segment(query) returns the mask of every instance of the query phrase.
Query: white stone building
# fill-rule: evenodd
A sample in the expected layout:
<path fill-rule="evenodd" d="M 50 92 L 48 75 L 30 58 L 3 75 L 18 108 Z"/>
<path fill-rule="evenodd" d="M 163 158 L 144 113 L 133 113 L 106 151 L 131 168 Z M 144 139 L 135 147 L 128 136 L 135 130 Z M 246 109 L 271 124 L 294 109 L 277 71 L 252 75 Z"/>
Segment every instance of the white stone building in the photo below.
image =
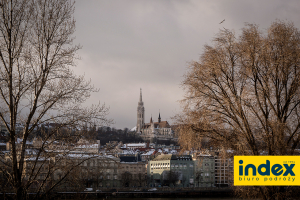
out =
<path fill-rule="evenodd" d="M 168 121 L 161 121 L 161 117 L 159 112 L 158 121 L 154 122 L 151 116 L 150 123 L 145 123 L 145 111 L 144 104 L 142 100 L 142 90 L 140 90 L 140 98 L 138 103 L 137 112 L 137 119 L 136 132 L 141 134 L 141 137 L 145 140 L 150 140 L 154 138 L 161 140 L 173 139 L 174 135 L 170 125 L 169 125 Z"/>

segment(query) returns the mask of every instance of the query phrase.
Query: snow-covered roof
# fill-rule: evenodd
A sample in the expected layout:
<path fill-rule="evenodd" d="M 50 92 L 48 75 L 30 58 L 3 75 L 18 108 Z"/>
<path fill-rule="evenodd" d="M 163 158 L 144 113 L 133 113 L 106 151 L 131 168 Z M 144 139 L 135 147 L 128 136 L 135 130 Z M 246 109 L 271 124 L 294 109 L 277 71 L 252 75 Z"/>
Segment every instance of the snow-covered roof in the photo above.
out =
<path fill-rule="evenodd" d="M 152 155 L 155 150 L 151 150 L 141 155 L 142 156 L 148 156 Z"/>
<path fill-rule="evenodd" d="M 84 154 L 67 154 L 66 156 L 70 157 L 71 158 L 88 158 L 97 157 L 100 155 L 96 155 Z"/>
<path fill-rule="evenodd" d="M 75 154 L 70 153 L 70 154 L 65 155 L 66 157 L 73 158 L 81 158 L 86 159 L 91 158 L 106 159 L 119 160 L 119 158 L 117 158 L 111 155 L 106 155 L 90 154 L 83 154 L 85 153 L 79 154 L 75 153 Z M 62 156 L 64 155 L 59 155 Z"/>
<path fill-rule="evenodd" d="M 77 148 L 98 148 L 98 144 L 91 144 L 87 145 L 79 145 L 75 147 Z"/>
<path fill-rule="evenodd" d="M 146 143 L 129 143 L 125 145 L 128 147 L 133 147 L 137 146 L 142 147 L 146 146 Z"/>
<path fill-rule="evenodd" d="M 122 150 L 124 151 L 120 154 L 136 154 L 137 152 L 133 150 Z"/>
<path fill-rule="evenodd" d="M 174 154 L 179 153 L 175 150 L 172 150 L 168 153 Z"/>
<path fill-rule="evenodd" d="M 27 161 L 36 161 L 36 158 L 37 160 L 37 161 L 41 161 L 50 160 L 50 158 L 40 157 L 39 156 L 38 160 L 37 157 L 32 157 L 24 159 Z"/>
<path fill-rule="evenodd" d="M 37 151 L 39 150 L 33 149 L 25 149 L 26 154 L 37 154 Z"/>
<path fill-rule="evenodd" d="M 19 138 L 17 138 L 16 143 L 22 143 L 23 139 Z M 33 142 L 31 141 L 26 141 L 26 144 L 33 144 Z"/>

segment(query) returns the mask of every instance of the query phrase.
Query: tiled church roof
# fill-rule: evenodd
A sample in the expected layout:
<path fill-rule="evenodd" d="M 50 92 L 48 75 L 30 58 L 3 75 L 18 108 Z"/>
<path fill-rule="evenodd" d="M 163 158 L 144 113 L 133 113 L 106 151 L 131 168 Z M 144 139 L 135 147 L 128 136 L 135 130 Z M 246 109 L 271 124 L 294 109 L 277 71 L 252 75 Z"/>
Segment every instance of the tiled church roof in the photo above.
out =
<path fill-rule="evenodd" d="M 159 128 L 157 127 L 162 128 L 170 128 L 170 126 L 168 122 L 166 121 L 163 121 L 159 122 L 154 122 L 154 128 Z M 151 123 L 146 123 L 144 126 L 144 128 L 149 128 L 151 125 Z"/>

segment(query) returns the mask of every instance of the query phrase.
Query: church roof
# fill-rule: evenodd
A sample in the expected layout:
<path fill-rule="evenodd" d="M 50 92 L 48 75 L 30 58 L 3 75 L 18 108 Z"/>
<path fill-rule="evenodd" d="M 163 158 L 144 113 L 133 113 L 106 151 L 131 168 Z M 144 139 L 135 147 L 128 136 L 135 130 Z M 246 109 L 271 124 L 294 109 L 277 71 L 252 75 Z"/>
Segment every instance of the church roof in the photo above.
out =
<path fill-rule="evenodd" d="M 159 122 L 154 122 L 154 128 L 170 128 L 171 127 L 167 121 L 163 121 Z M 151 123 L 145 123 L 144 128 L 147 128 L 151 126 Z"/>

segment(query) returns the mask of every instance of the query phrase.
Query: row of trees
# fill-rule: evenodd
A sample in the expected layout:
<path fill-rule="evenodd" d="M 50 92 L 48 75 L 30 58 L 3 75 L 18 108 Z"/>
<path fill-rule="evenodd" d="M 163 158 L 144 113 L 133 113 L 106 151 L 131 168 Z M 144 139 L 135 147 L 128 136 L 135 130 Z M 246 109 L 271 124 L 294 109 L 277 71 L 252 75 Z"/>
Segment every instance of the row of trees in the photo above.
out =
<path fill-rule="evenodd" d="M 143 142 L 145 141 L 140 137 L 140 135 L 135 132 L 131 131 L 129 131 L 126 127 L 124 130 L 107 127 L 105 130 L 104 130 L 100 128 L 92 134 L 93 134 L 95 139 L 100 140 L 102 144 L 105 144 L 109 142 L 110 141 L 116 141 L 120 142 L 121 141 L 124 143 Z"/>
<path fill-rule="evenodd" d="M 300 136 L 300 31 L 290 22 L 275 21 L 265 33 L 254 24 L 248 24 L 242 30 L 241 35 L 237 36 L 234 32 L 226 29 L 220 31 L 213 41 L 213 46 L 206 45 L 199 61 L 191 62 L 182 84 L 186 92 L 185 97 L 182 101 L 183 113 L 177 116 L 178 122 L 181 126 L 180 142 L 187 148 L 198 148 L 205 137 L 214 145 L 234 150 L 237 155 L 295 155 L 295 149 L 299 148 Z M 236 188 L 244 195 L 258 194 L 264 199 L 286 199 L 289 194 L 291 187 L 285 188 L 281 186 L 267 187 L 258 186 L 249 188 Z"/>

